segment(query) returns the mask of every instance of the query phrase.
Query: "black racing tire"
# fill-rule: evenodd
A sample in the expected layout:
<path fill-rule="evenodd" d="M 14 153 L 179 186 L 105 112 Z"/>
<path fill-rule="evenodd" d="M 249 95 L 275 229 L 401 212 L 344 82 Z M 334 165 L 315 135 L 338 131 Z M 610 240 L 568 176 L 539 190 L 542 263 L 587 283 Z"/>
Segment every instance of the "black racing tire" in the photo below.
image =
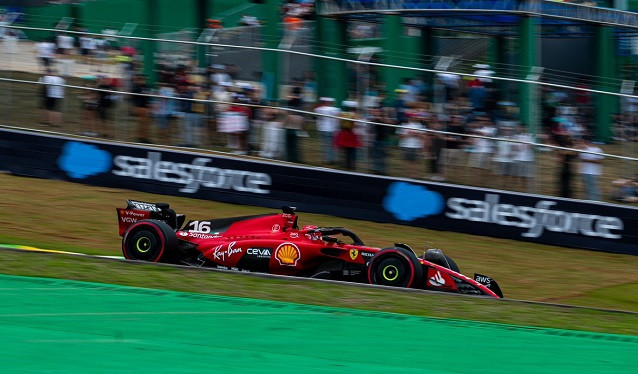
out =
<path fill-rule="evenodd" d="M 153 262 L 170 262 L 175 253 L 178 243 L 177 236 L 173 230 L 167 223 L 157 220 L 142 220 L 130 226 L 123 236 L 122 243 L 122 251 L 125 259 Z"/>
<path fill-rule="evenodd" d="M 423 275 L 423 269 L 416 255 L 411 251 L 401 248 L 392 247 L 383 249 L 375 254 L 370 261 L 368 269 L 368 283 L 396 287 L 403 287 L 408 288 L 417 286 L 421 283 L 421 279 Z"/>
<path fill-rule="evenodd" d="M 460 270 L 458 266 L 453 259 L 446 255 L 444 255 L 449 265 L 449 268 L 448 266 L 444 266 L 455 272 L 460 273 Z"/>

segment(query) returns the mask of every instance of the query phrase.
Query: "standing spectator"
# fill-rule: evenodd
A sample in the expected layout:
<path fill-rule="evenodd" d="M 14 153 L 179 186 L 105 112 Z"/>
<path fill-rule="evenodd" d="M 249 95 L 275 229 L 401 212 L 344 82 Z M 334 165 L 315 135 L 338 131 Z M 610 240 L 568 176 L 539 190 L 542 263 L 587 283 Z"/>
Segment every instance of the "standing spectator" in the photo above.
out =
<path fill-rule="evenodd" d="M 299 163 L 303 162 L 302 159 L 299 144 L 300 132 L 302 131 L 303 117 L 296 113 L 289 113 L 284 123 L 285 129 L 285 160 L 290 162 Z"/>
<path fill-rule="evenodd" d="M 386 155 L 387 142 L 390 130 L 388 126 L 382 125 L 372 124 L 372 145 L 370 150 L 371 156 L 373 162 L 371 171 L 375 174 L 382 175 L 386 175 L 386 161 L 387 153 Z M 391 115 L 385 116 L 385 110 L 381 108 L 370 108 L 370 121 L 372 122 L 388 124 L 394 125 L 395 124 L 390 116 Z M 390 110 L 392 108 L 384 108 Z"/>
<path fill-rule="evenodd" d="M 445 147 L 447 135 L 438 132 L 444 130 L 444 128 L 437 116 L 432 116 L 428 125 L 433 132 L 430 133 L 429 145 L 430 171 L 431 175 L 430 179 L 437 181 L 444 181 L 445 179 L 442 172 L 443 160 L 442 154 Z"/>
<path fill-rule="evenodd" d="M 489 139 L 479 138 L 475 138 L 472 140 L 473 144 L 472 153 L 469 155 L 468 166 L 477 170 L 477 181 L 482 184 L 487 175 L 484 170 L 489 170 L 491 167 L 491 158 L 493 150 L 493 141 Z M 471 123 L 471 131 L 473 134 L 487 137 L 493 137 L 497 134 L 497 129 L 489 118 L 484 115 L 479 115 L 473 123 Z"/>
<path fill-rule="evenodd" d="M 560 183 L 558 196 L 568 198 L 572 198 L 572 187 L 571 183 L 573 175 L 572 167 L 572 163 L 576 156 L 573 151 L 560 149 L 561 150 L 557 150 L 558 161 L 560 164 L 559 179 Z M 572 137 L 566 131 L 558 131 L 554 133 L 554 138 L 558 146 L 568 148 L 574 147 L 574 143 Z"/>
<path fill-rule="evenodd" d="M 59 55 L 68 56 L 73 54 L 74 44 L 75 40 L 73 36 L 62 33 L 57 34 L 57 46 Z"/>
<path fill-rule="evenodd" d="M 94 54 L 97 60 L 99 65 L 100 65 L 99 70 L 101 70 L 105 60 L 107 59 L 108 46 L 108 42 L 104 38 L 100 37 L 94 39 Z"/>
<path fill-rule="evenodd" d="M 357 103 L 348 100 L 343 103 L 346 110 L 341 116 L 347 119 L 341 120 L 340 129 L 335 137 L 335 146 L 343 151 L 344 167 L 347 169 L 352 170 L 356 169 L 356 150 L 361 146 L 361 142 L 358 136 L 355 132 L 356 122 L 359 118 L 354 109 Z"/>
<path fill-rule="evenodd" d="M 330 165 L 335 165 L 334 137 L 339 128 L 339 121 L 337 118 L 325 117 L 328 116 L 338 116 L 341 114 L 341 110 L 333 105 L 335 100 L 329 97 L 321 97 L 319 106 L 315 109 L 315 113 L 326 116 L 317 116 L 316 123 L 321 147 L 322 161 Z"/>
<path fill-rule="evenodd" d="M 582 180 L 586 195 L 587 200 L 601 201 L 601 196 L 597 181 L 602 174 L 602 162 L 604 158 L 602 155 L 587 153 L 579 153 L 580 165 L 579 171 L 582 177 Z M 594 145 L 587 139 L 582 139 L 578 141 L 578 148 L 587 152 L 603 153 L 602 149 Z"/>
<path fill-rule="evenodd" d="M 137 118 L 137 122 L 136 137 L 138 142 L 143 143 L 151 143 L 150 136 L 149 122 L 150 110 L 150 106 L 148 94 L 150 93 L 150 89 L 146 83 L 146 78 L 142 75 L 135 75 L 133 82 L 133 86 L 131 91 L 133 94 L 131 98 L 134 114 Z"/>
<path fill-rule="evenodd" d="M 512 140 L 514 133 L 514 126 L 502 126 L 499 132 L 499 140 L 496 144 L 496 151 L 493 160 L 495 173 L 503 177 L 502 181 L 503 185 L 507 187 L 511 184 L 511 180 L 516 173 L 515 169 L 516 165 L 514 158 L 515 150 L 515 143 L 507 140 Z"/>
<path fill-rule="evenodd" d="M 59 60 L 60 64 L 61 75 L 66 78 L 72 75 L 74 60 L 70 57 L 73 53 L 74 45 L 75 40 L 73 36 L 61 33 L 57 37 L 57 49 L 60 56 Z"/>
<path fill-rule="evenodd" d="M 263 114 L 264 109 L 259 106 L 266 106 L 266 102 L 261 97 L 261 92 L 259 88 L 250 86 L 247 93 L 248 101 L 246 102 L 253 106 L 248 107 L 250 114 L 249 119 L 248 142 L 249 153 L 254 153 L 259 149 L 261 130 L 263 123 Z"/>
<path fill-rule="evenodd" d="M 206 95 L 196 83 L 189 82 L 186 87 L 181 90 L 180 97 L 180 103 L 182 118 L 181 145 L 187 147 L 193 147 L 200 146 L 202 142 L 203 118 L 205 111 L 205 103 L 201 101 L 208 99 Z"/>
<path fill-rule="evenodd" d="M 281 159 L 284 152 L 284 147 L 285 135 L 282 126 L 280 113 L 275 109 L 265 109 L 264 113 L 265 123 L 263 127 L 262 140 L 260 155 L 262 157 L 274 159 Z"/>
<path fill-rule="evenodd" d="M 414 111 L 407 112 L 407 122 L 403 124 L 397 132 L 400 138 L 399 146 L 402 150 L 403 156 L 407 163 L 406 172 L 406 176 L 414 178 L 421 169 L 418 164 L 418 161 L 422 158 L 421 154 L 424 147 L 424 132 L 425 128 L 421 123 L 417 113 Z"/>
<path fill-rule="evenodd" d="M 170 143 L 172 136 L 172 131 L 171 126 L 176 107 L 175 97 L 176 95 L 175 90 L 172 85 L 166 82 L 161 82 L 159 85 L 158 95 L 162 97 L 156 99 L 154 106 L 154 112 L 157 122 L 157 132 L 159 143 L 168 145 Z"/>
<path fill-rule="evenodd" d="M 295 112 L 290 112 L 284 122 L 285 132 L 285 160 L 291 162 L 299 163 L 300 161 L 298 141 L 299 139 L 299 134 L 302 129 L 303 117 L 299 114 Z M 295 87 L 292 94 L 289 98 L 288 103 L 288 107 L 294 109 L 302 109 L 301 89 L 299 87 Z"/>
<path fill-rule="evenodd" d="M 81 53 L 83 60 L 83 62 L 87 64 L 91 64 L 91 60 L 94 53 L 95 47 L 96 49 L 95 41 L 93 38 L 87 35 L 81 36 L 79 41 L 80 45 Z"/>
<path fill-rule="evenodd" d="M 304 109 L 309 110 L 314 107 L 316 103 L 317 89 L 317 83 L 314 74 L 314 72 L 310 70 L 306 70 L 304 73 L 304 81 L 302 91 L 302 100 L 304 105 Z"/>
<path fill-rule="evenodd" d="M 519 124 L 515 129 L 516 133 L 513 137 L 514 140 L 520 141 L 526 143 L 513 143 L 514 149 L 515 174 L 516 182 L 514 188 L 520 188 L 524 190 L 529 186 L 529 182 L 534 175 L 534 154 L 533 147 L 530 143 L 534 143 L 534 137 L 529 133 Z"/>
<path fill-rule="evenodd" d="M 81 91 L 79 97 L 81 101 L 83 130 L 80 135 L 89 136 L 97 136 L 99 131 L 97 123 L 97 112 L 99 96 L 98 92 L 93 89 L 97 87 L 93 76 L 85 76 L 85 82 L 83 86 L 87 88 Z"/>
<path fill-rule="evenodd" d="M 205 118 L 206 112 L 206 101 L 209 97 L 208 92 L 205 91 L 201 85 L 192 85 L 192 97 L 194 100 L 191 104 L 190 118 L 192 123 L 191 127 L 193 128 L 195 135 L 194 142 L 196 146 L 201 147 L 205 142 L 206 137 L 204 133 L 206 126 Z"/>
<path fill-rule="evenodd" d="M 446 135 L 446 144 L 442 154 L 445 166 L 443 172 L 447 179 L 449 179 L 451 175 L 457 175 L 461 166 L 464 165 L 463 154 L 465 144 L 465 140 L 463 136 L 465 133 L 465 116 L 458 114 L 451 116 L 451 120 L 447 127 L 446 131 L 450 133 Z"/>
<path fill-rule="evenodd" d="M 209 78 L 211 82 L 218 86 L 225 85 L 229 86 L 233 84 L 233 81 L 230 75 L 226 72 L 226 65 L 216 64 L 211 66 L 211 73 Z"/>
<path fill-rule="evenodd" d="M 474 111 L 484 111 L 487 98 L 487 91 L 484 82 L 480 79 L 474 79 L 468 84 L 469 90 L 469 95 L 471 104 Z"/>
<path fill-rule="evenodd" d="M 242 94 L 233 93 L 233 102 L 234 104 L 229 106 L 227 111 L 224 116 L 226 120 L 230 120 L 231 125 L 226 129 L 229 137 L 229 148 L 233 149 L 233 153 L 244 155 L 248 153 L 247 140 L 249 125 L 250 110 L 246 106 L 237 104 L 247 101 L 247 98 Z"/>
<path fill-rule="evenodd" d="M 194 147 L 195 125 L 192 115 L 192 107 L 193 103 L 191 100 L 195 94 L 193 85 L 187 85 L 185 86 L 178 86 L 179 99 L 179 111 L 181 115 L 181 130 L 180 135 L 181 141 L 179 145 L 185 147 Z"/>
<path fill-rule="evenodd" d="M 101 91 L 98 91 L 97 112 L 97 118 L 102 135 L 107 138 L 112 138 L 115 136 L 113 127 L 109 120 L 109 109 L 114 105 L 114 95 L 112 92 L 115 88 L 109 78 L 105 76 L 99 76 L 97 84 L 98 82 L 97 88 Z"/>
<path fill-rule="evenodd" d="M 46 75 L 39 80 L 45 86 L 45 109 L 47 121 L 48 124 L 55 127 L 60 127 L 62 122 L 62 113 L 60 108 L 62 101 L 65 97 L 65 80 L 54 73 L 53 69 L 49 69 Z"/>
<path fill-rule="evenodd" d="M 40 42 L 35 45 L 35 53 L 37 58 L 40 62 L 42 66 L 42 71 L 47 72 L 51 68 L 53 63 L 53 59 L 55 52 L 56 47 L 55 44 L 49 41 L 45 40 Z"/>

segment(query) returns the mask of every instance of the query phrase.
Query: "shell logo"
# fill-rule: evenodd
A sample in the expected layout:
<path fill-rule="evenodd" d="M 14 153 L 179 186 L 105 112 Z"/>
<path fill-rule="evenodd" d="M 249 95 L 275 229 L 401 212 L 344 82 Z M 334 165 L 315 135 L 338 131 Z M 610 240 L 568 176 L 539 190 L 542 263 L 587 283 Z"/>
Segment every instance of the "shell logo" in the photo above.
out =
<path fill-rule="evenodd" d="M 297 262 L 300 258 L 300 252 L 297 246 L 291 243 L 283 243 L 276 249 L 275 253 L 275 257 L 281 266 L 296 266 Z"/>

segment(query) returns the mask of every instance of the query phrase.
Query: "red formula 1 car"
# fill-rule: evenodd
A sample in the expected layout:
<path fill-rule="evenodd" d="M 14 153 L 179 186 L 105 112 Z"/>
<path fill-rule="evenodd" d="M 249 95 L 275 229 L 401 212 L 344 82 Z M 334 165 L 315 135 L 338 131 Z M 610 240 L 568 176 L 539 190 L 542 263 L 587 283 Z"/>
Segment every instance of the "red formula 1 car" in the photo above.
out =
<path fill-rule="evenodd" d="M 185 216 L 174 212 L 167 203 L 150 203 L 128 200 L 126 208 L 117 208 L 123 255 L 126 259 L 153 262 L 165 262 L 255 272 L 339 280 L 399 287 L 406 287 L 467 294 L 484 295 L 499 298 L 503 296 L 498 284 L 489 277 L 475 273 L 474 280 L 461 274 L 455 262 L 437 249 L 430 249 L 420 258 L 406 244 L 395 244 L 391 247 L 382 249 L 368 246 L 354 233 L 346 228 L 337 227 L 297 226 L 298 217 L 293 207 L 283 207 L 283 212 L 273 214 L 188 221 L 184 226 Z"/>

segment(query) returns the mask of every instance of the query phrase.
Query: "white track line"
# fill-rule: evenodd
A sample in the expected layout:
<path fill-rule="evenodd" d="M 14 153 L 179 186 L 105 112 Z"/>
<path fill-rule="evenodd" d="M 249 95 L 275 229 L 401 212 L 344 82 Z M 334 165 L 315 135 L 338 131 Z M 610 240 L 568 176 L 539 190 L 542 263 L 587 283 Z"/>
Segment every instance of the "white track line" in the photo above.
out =
<path fill-rule="evenodd" d="M 319 315 L 332 314 L 330 311 L 322 312 L 305 312 L 301 311 L 289 312 L 268 312 L 258 311 L 254 312 L 236 311 L 223 312 L 205 311 L 201 312 L 187 311 L 138 311 L 134 312 L 84 312 L 62 313 L 32 313 L 10 314 L 0 314 L 0 318 L 21 317 L 47 317 L 80 316 L 113 316 L 150 315 L 286 315 L 315 314 Z"/>

